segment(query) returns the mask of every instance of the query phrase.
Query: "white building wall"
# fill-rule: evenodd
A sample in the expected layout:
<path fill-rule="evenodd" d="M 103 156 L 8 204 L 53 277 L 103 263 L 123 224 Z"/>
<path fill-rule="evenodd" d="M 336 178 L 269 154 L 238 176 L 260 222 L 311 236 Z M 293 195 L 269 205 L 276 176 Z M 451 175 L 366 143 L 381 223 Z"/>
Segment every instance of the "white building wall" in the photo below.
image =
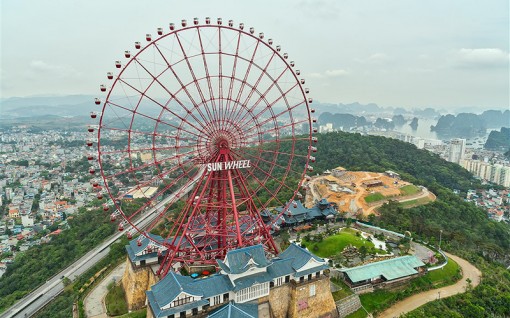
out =
<path fill-rule="evenodd" d="M 450 146 L 448 158 L 448 161 L 453 162 L 459 164 L 462 159 L 464 159 L 466 144 L 466 139 L 452 139 L 450 142 Z"/>
<path fill-rule="evenodd" d="M 265 283 L 259 284 L 251 286 L 251 287 L 240 290 L 235 294 L 235 302 L 240 303 L 248 302 L 248 301 L 259 298 L 269 295 L 269 283 L 267 282 Z"/>

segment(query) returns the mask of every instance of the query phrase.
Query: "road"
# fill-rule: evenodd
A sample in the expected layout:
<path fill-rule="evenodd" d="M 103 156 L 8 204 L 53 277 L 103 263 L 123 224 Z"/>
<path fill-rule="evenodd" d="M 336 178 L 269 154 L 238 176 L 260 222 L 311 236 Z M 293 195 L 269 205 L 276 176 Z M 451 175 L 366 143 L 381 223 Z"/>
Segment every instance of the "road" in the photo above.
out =
<path fill-rule="evenodd" d="M 110 249 L 109 246 L 119 239 L 125 232 L 117 232 L 101 244 L 90 251 L 85 255 L 32 292 L 20 300 L 2 314 L 0 318 L 30 317 L 47 304 L 62 292 L 64 288 L 62 281 L 62 277 L 67 277 L 72 281 L 92 267 L 100 260 L 107 255 Z M 181 188 L 161 201 L 148 211 L 133 224 L 142 230 L 158 216 L 157 210 L 176 197 L 185 195 L 191 190 L 198 179 L 197 178 Z M 202 172 L 196 175 L 201 176 Z"/>
<path fill-rule="evenodd" d="M 453 285 L 427 291 L 414 295 L 394 304 L 394 305 L 386 310 L 377 317 L 380 318 L 390 318 L 397 317 L 413 310 L 427 303 L 438 299 L 452 296 L 466 291 L 467 285 L 466 279 L 471 279 L 471 284 L 473 288 L 477 286 L 480 283 L 482 274 L 481 271 L 467 261 L 457 256 L 448 253 L 444 253 L 450 258 L 457 262 L 462 269 L 463 278 Z"/>
<path fill-rule="evenodd" d="M 414 200 L 418 200 L 424 198 L 429 197 L 430 201 L 431 202 L 436 200 L 436 196 L 426 188 L 424 186 L 423 189 L 420 195 L 418 196 L 413 196 L 410 198 L 406 198 L 402 199 L 398 197 L 392 198 L 394 200 L 401 203 Z M 375 212 L 374 211 L 375 209 L 381 207 L 385 202 L 386 204 L 387 200 L 382 200 L 381 202 L 375 205 L 370 207 L 366 210 L 365 214 L 368 215 Z"/>
<path fill-rule="evenodd" d="M 122 279 L 126 266 L 126 262 L 124 261 L 114 269 L 92 289 L 84 299 L 84 308 L 86 313 L 86 317 L 95 318 L 107 318 L 106 309 L 103 299 L 106 295 L 108 291 L 108 286 L 112 283 L 118 283 Z"/>

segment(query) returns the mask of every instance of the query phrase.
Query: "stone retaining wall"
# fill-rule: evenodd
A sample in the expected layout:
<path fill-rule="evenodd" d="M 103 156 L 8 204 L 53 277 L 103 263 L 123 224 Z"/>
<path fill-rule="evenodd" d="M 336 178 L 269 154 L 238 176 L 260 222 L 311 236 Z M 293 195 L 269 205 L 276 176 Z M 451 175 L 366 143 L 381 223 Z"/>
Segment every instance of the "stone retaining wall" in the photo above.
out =
<path fill-rule="evenodd" d="M 134 268 L 128 256 L 126 259 L 126 268 L 121 283 L 126 295 L 126 299 L 129 311 L 136 310 L 145 307 L 146 301 L 146 296 L 145 291 L 149 290 L 151 286 L 157 282 L 157 278 L 149 266 L 146 266 L 138 268 Z"/>
<path fill-rule="evenodd" d="M 336 301 L 336 305 L 339 315 L 340 318 L 346 317 L 348 315 L 356 311 L 360 308 L 361 308 L 361 302 L 359 297 L 356 293 L 352 295 L 348 296 L 340 300 Z"/>

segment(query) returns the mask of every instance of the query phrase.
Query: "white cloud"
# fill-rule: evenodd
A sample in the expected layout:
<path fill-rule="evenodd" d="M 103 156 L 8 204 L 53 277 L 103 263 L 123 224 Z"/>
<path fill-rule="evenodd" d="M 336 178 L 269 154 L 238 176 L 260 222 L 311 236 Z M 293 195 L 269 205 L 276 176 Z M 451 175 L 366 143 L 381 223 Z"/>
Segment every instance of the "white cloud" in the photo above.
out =
<path fill-rule="evenodd" d="M 333 70 L 327 70 L 321 73 L 316 72 L 308 74 L 307 77 L 312 78 L 333 78 L 342 77 L 347 75 L 350 73 L 346 70 L 342 69 L 335 69 Z"/>
<path fill-rule="evenodd" d="M 82 74 L 75 69 L 69 66 L 63 65 L 56 65 L 50 64 L 40 60 L 33 60 L 30 62 L 29 75 L 33 76 L 43 74 L 54 76 L 62 78 L 69 77 L 77 77 Z"/>
<path fill-rule="evenodd" d="M 488 48 L 470 49 L 462 48 L 456 53 L 457 61 L 460 66 L 467 67 L 497 67 L 508 66 L 510 59 L 509 53 L 502 50 L 498 48 Z"/>
<path fill-rule="evenodd" d="M 343 76 L 348 75 L 348 71 L 347 71 L 343 69 L 338 69 L 334 70 L 326 70 L 325 73 L 326 77 L 339 77 Z"/>
<path fill-rule="evenodd" d="M 386 54 L 382 53 L 375 53 L 366 58 L 356 58 L 355 61 L 359 63 L 366 64 L 382 64 L 386 63 L 390 60 L 388 56 Z"/>

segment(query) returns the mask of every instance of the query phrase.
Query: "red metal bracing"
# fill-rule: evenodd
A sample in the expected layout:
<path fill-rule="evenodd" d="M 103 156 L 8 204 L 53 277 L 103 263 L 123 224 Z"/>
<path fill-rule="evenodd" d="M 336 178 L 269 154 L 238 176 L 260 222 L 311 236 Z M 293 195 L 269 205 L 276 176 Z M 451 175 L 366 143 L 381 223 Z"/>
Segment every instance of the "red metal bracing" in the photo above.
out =
<path fill-rule="evenodd" d="M 235 29 L 232 19 L 223 25 L 220 18 L 215 25 L 207 16 L 203 25 L 196 19 L 188 26 L 184 19 L 179 29 L 171 22 L 169 32 L 164 34 L 159 28 L 157 37 L 146 35 L 147 45 L 134 44 L 138 51 L 131 54 L 123 65 L 117 60 L 117 74 L 108 73 L 108 78 L 113 80 L 103 100 L 93 132 L 97 134 L 97 142 L 88 141 L 86 145 L 97 145 L 97 157 L 104 186 L 111 200 L 103 206 L 116 211 L 120 232 L 126 228 L 129 239 L 136 232 L 152 240 L 148 233 L 157 231 L 167 236 L 163 246 L 167 250 L 158 272 L 162 277 L 177 264 L 216 264 L 216 259 L 223 259 L 229 250 L 261 243 L 268 254 L 277 255 L 278 251 L 271 234 L 279 224 L 264 223 L 260 213 L 278 206 L 288 209 L 295 196 L 300 197 L 306 171 L 314 171 L 309 163 L 316 160 L 310 153 L 315 152 L 311 112 L 304 82 L 279 46 L 273 47 L 273 39 L 264 40 L 264 33 L 255 34 L 255 28 L 244 29 L 243 22 Z M 138 228 L 136 220 L 155 216 L 147 227 Z M 126 201 L 138 208 L 128 213 L 123 210 Z"/>

